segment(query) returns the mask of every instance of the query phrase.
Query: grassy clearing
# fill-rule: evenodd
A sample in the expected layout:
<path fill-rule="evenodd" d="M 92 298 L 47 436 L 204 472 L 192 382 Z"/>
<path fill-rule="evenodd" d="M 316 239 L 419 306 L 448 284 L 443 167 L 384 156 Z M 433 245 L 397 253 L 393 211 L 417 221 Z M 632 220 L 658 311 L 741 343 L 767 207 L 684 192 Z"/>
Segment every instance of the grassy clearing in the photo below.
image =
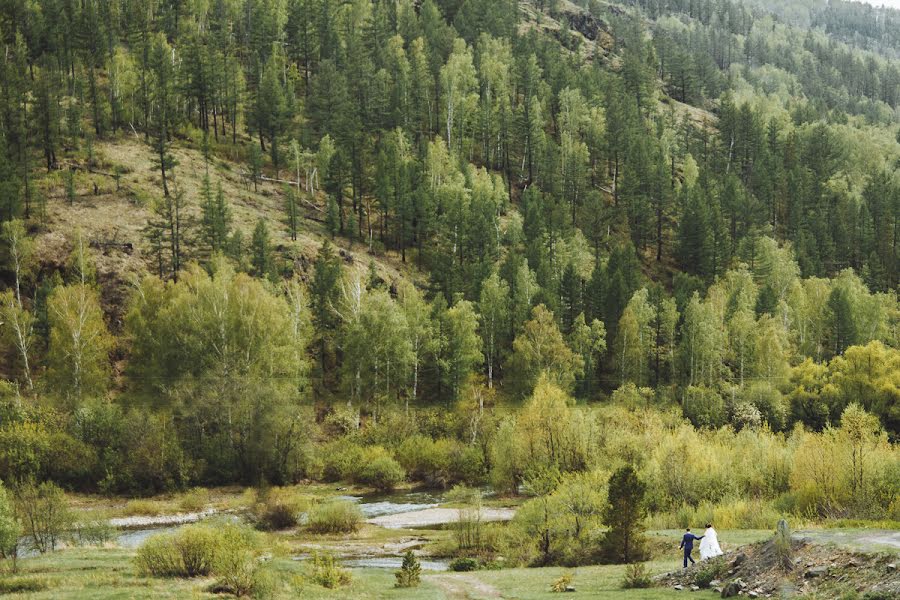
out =
<path fill-rule="evenodd" d="M 305 580 L 306 563 L 292 560 L 290 556 L 316 550 L 349 555 L 389 549 L 392 544 L 414 539 L 434 541 L 447 535 L 446 531 L 416 530 L 388 530 L 365 525 L 358 533 L 350 535 L 315 536 L 281 533 L 268 535 L 275 556 L 264 567 L 275 576 L 273 599 L 303 598 L 312 600 L 347 599 L 450 600 L 500 598 L 523 600 L 560 598 L 549 591 L 551 584 L 565 573 L 574 573 L 575 593 L 565 594 L 566 598 L 645 600 L 679 597 L 679 592 L 659 588 L 628 590 L 620 589 L 626 566 L 594 566 L 574 568 L 525 568 L 463 573 L 424 573 L 421 587 L 414 589 L 395 589 L 393 571 L 389 569 L 352 569 L 352 582 L 341 589 L 329 590 Z M 210 592 L 213 578 L 167 579 L 142 576 L 134 563 L 135 551 L 107 548 L 73 548 L 21 561 L 18 575 L 0 576 L 0 582 L 9 582 L 9 590 L 2 598 L 55 599 L 116 599 L 223 598 Z M 646 564 L 651 575 L 679 569 L 680 553 L 677 546 L 681 531 L 665 530 L 648 533 L 659 552 L 656 559 Z M 772 533 L 764 530 L 722 530 L 719 538 L 726 549 L 768 538 Z M 835 533 L 848 540 L 877 534 L 879 530 L 853 529 L 841 530 L 819 529 L 823 542 L 833 542 Z M 711 592 L 691 593 L 692 598 L 714 598 Z M 17 588 L 23 590 L 30 587 L 36 591 L 11 591 Z"/>
<path fill-rule="evenodd" d="M 576 589 L 575 593 L 565 594 L 565 598 L 588 598 L 599 600 L 624 598 L 638 600 L 660 599 L 680 597 L 686 592 L 655 588 L 624 590 L 621 586 L 625 573 L 625 565 L 583 567 L 575 569 L 558 568 L 522 569 L 508 569 L 497 571 L 481 571 L 467 575 L 476 577 L 478 581 L 500 591 L 503 597 L 521 600 L 532 600 L 560 598 L 559 594 L 550 591 L 551 585 L 554 581 L 565 573 L 571 572 L 575 574 L 572 584 Z M 648 564 L 649 572 L 653 575 L 678 568 L 677 560 L 652 561 Z M 711 598 L 719 596 L 711 592 L 696 592 L 691 594 L 691 598 Z M 448 574 L 440 577 L 452 577 Z"/>
<path fill-rule="evenodd" d="M 562 568 L 516 569 L 467 573 L 427 573 L 420 587 L 415 589 L 395 589 L 393 571 L 386 569 L 352 569 L 352 583 L 340 589 L 328 590 L 304 580 L 305 564 L 278 557 L 267 565 L 276 576 L 274 598 L 334 599 L 363 600 L 374 599 L 445 600 L 500 597 L 527 600 L 559 597 L 549 592 L 551 583 L 562 574 L 571 570 Z M 100 600 L 125 599 L 211 598 L 220 597 L 207 591 L 213 581 L 207 578 L 189 579 L 167 579 L 144 577 L 138 574 L 133 562 L 134 553 L 115 549 L 72 549 L 26 561 L 17 579 L 39 581 L 47 586 L 42 591 L 4 595 L 9 598 L 50 599 L 79 599 L 88 597 Z M 599 566 L 574 569 L 577 592 L 566 598 L 623 598 L 637 600 L 676 597 L 677 593 L 666 590 L 621 590 L 620 585 L 625 572 L 623 566 Z M 650 571 L 656 573 L 675 568 L 676 560 L 651 562 Z M 697 593 L 695 597 L 714 597 L 708 593 Z"/>

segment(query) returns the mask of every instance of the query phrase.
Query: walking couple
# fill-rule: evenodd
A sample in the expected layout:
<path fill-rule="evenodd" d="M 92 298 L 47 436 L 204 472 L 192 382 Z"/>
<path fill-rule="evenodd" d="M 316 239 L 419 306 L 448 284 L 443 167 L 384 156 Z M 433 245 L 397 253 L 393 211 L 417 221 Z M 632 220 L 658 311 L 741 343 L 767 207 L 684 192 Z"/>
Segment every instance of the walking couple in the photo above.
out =
<path fill-rule="evenodd" d="M 692 564 L 696 564 L 691 555 L 693 548 L 694 541 L 700 541 L 699 551 L 701 560 L 706 560 L 723 554 L 717 539 L 717 534 L 711 523 L 707 523 L 705 533 L 701 536 L 695 536 L 688 527 L 681 541 L 680 547 L 684 552 L 684 568 L 688 568 L 688 560 Z"/>

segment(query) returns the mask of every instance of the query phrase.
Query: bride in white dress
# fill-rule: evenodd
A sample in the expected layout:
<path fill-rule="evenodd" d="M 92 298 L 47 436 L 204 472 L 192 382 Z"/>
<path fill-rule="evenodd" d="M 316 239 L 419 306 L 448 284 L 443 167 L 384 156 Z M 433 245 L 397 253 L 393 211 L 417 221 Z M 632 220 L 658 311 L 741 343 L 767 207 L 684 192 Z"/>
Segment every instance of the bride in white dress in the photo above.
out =
<path fill-rule="evenodd" d="M 706 560 L 723 554 L 718 542 L 717 533 L 710 523 L 706 523 L 706 529 L 700 542 L 699 549 L 701 560 Z"/>

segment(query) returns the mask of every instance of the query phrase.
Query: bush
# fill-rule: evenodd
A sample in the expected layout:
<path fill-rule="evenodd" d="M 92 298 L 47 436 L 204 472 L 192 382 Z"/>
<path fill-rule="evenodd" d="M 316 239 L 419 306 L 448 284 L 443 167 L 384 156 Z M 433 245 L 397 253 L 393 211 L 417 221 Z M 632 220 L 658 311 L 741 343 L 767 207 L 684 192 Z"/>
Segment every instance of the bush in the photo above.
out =
<path fill-rule="evenodd" d="M 115 537 L 116 532 L 114 527 L 107 520 L 101 519 L 79 521 L 74 527 L 72 534 L 72 538 L 77 545 L 84 546 L 101 546 L 112 541 Z"/>
<path fill-rule="evenodd" d="M 625 572 L 625 576 L 623 580 L 622 587 L 626 589 L 641 589 L 651 587 L 652 581 L 644 563 L 637 562 L 627 565 Z"/>
<path fill-rule="evenodd" d="M 358 506 L 351 502 L 345 501 L 329 501 L 313 508 L 310 512 L 307 527 L 310 532 L 324 534 L 352 533 L 358 530 L 362 521 L 362 514 Z"/>
<path fill-rule="evenodd" d="M 140 546 L 134 559 L 139 573 L 146 576 L 165 577 L 186 577 L 184 564 L 179 551 L 174 542 L 173 536 L 167 535 L 157 535 L 150 538 Z"/>
<path fill-rule="evenodd" d="M 34 549 L 41 553 L 55 550 L 56 546 L 61 540 L 64 534 L 71 528 L 74 521 L 73 513 L 69 510 L 63 490 L 52 482 L 43 482 L 39 486 L 29 481 L 17 487 L 16 494 L 17 507 L 22 520 L 26 525 L 26 532 L 30 537 L 31 543 Z"/>
<path fill-rule="evenodd" d="M 464 444 L 457 440 L 444 438 L 436 440 L 418 434 L 405 440 L 397 450 L 398 460 L 407 471 L 410 477 L 436 486 L 445 487 L 458 483 L 474 484 L 480 482 L 484 475 L 485 459 L 481 447 Z"/>
<path fill-rule="evenodd" d="M 349 584 L 352 578 L 350 572 L 342 568 L 332 555 L 325 553 L 314 553 L 309 563 L 308 572 L 308 578 L 316 584 L 329 589 L 335 589 L 343 586 Z"/>
<path fill-rule="evenodd" d="M 252 518 L 258 529 L 265 530 L 282 530 L 297 526 L 303 512 L 308 512 L 309 502 L 304 498 L 299 497 L 284 489 L 276 489 L 265 491 L 257 491 L 256 497 L 253 508 Z"/>
<path fill-rule="evenodd" d="M 218 546 L 214 555 L 213 565 L 213 572 L 217 579 L 217 588 L 239 597 L 248 595 L 257 587 L 261 588 L 266 587 L 265 576 L 260 574 L 256 540 L 252 531 L 242 527 L 232 525 L 222 529 L 218 536 Z"/>
<path fill-rule="evenodd" d="M 199 525 L 185 527 L 174 533 L 153 536 L 139 548 L 135 560 L 139 573 L 159 577 L 196 577 L 213 575 L 217 577 L 216 589 L 240 596 L 249 595 L 257 586 L 265 587 L 259 572 L 258 552 L 259 545 L 253 531 L 231 523 L 219 526 Z"/>
<path fill-rule="evenodd" d="M 216 531 L 206 526 L 189 526 L 171 534 L 164 534 L 151 537 L 139 548 L 135 559 L 138 569 L 142 574 L 159 577 L 193 577 L 209 575 L 212 571 L 220 541 Z"/>
<path fill-rule="evenodd" d="M 726 409 L 724 400 L 718 391 L 706 387 L 690 386 L 685 391 L 683 408 L 684 414 L 696 427 L 703 427 L 718 428 L 725 424 L 726 416 Z"/>
<path fill-rule="evenodd" d="M 708 589 L 713 580 L 720 579 L 727 573 L 727 565 L 722 559 L 712 559 L 712 560 L 704 561 L 694 574 L 693 583 L 702 589 Z"/>
<path fill-rule="evenodd" d="M 476 559 L 467 557 L 462 557 L 455 559 L 449 563 L 449 570 L 456 572 L 466 572 L 478 570 L 479 564 Z"/>
<path fill-rule="evenodd" d="M 355 409 L 337 406 L 324 418 L 324 427 L 327 433 L 334 437 L 345 436 L 355 432 L 359 429 L 360 419 L 359 412 Z"/>
<path fill-rule="evenodd" d="M 410 549 L 404 556 L 400 570 L 395 573 L 396 581 L 395 587 L 402 588 L 412 588 L 416 587 L 420 584 L 421 572 L 421 566 L 419 561 Z"/>
<path fill-rule="evenodd" d="M 322 476 L 324 480 L 329 481 L 352 480 L 356 469 L 362 464 L 364 452 L 363 448 L 351 442 L 340 440 L 325 446 L 322 450 L 324 461 L 322 468 Z"/>
<path fill-rule="evenodd" d="M 551 587 L 551 591 L 557 593 L 566 592 L 571 586 L 574 579 L 574 573 L 568 572 L 563 574 L 552 583 Z"/>
<path fill-rule="evenodd" d="M 198 512 L 203 510 L 209 501 L 209 492 L 206 488 L 196 487 L 185 493 L 179 500 L 179 509 L 190 512 Z"/>
<path fill-rule="evenodd" d="M 16 516 L 14 508 L 6 491 L 0 481 L 0 559 L 11 558 L 15 560 L 20 536 L 22 531 L 21 523 Z"/>
<path fill-rule="evenodd" d="M 6 578 L 0 578 L 0 595 L 7 594 L 29 593 L 42 591 L 49 588 L 49 583 L 46 579 L 42 579 L 27 577 L 8 577 Z"/>
<path fill-rule="evenodd" d="M 372 486 L 381 491 L 390 491 L 405 478 L 406 474 L 401 465 L 395 460 L 380 445 L 375 447 L 367 448 L 363 455 L 363 460 L 354 470 L 352 479 L 356 482 Z"/>

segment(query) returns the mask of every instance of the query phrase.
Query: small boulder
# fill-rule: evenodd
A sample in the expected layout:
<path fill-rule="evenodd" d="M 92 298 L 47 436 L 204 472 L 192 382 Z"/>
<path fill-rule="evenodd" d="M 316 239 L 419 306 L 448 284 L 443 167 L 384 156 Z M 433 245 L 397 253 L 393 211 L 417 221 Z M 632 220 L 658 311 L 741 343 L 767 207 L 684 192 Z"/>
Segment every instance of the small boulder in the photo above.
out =
<path fill-rule="evenodd" d="M 673 588 L 676 591 L 681 591 L 685 588 L 681 585 L 680 584 L 673 586 Z"/>
<path fill-rule="evenodd" d="M 759 598 L 759 594 L 757 591 L 753 590 L 754 591 L 751 591 L 746 595 L 750 598 L 754 599 Z"/>
<path fill-rule="evenodd" d="M 737 553 L 730 563 L 731 568 L 735 568 L 741 565 L 747 558 L 746 554 L 742 553 Z"/>
<path fill-rule="evenodd" d="M 813 578 L 824 577 L 828 572 L 828 566 L 815 566 L 817 567 L 812 567 L 806 570 L 804 574 L 804 578 Z"/>
<path fill-rule="evenodd" d="M 895 571 L 897 568 L 897 567 L 896 563 L 890 563 L 887 565 L 887 569 L 891 571 Z"/>
<path fill-rule="evenodd" d="M 565 592 L 570 592 L 572 593 L 576 592 L 576 588 L 574 586 L 570 585 L 566 587 Z"/>
<path fill-rule="evenodd" d="M 722 586 L 721 585 L 721 581 L 718 579 L 714 579 L 710 581 L 709 586 L 710 587 L 714 588 Z"/>
<path fill-rule="evenodd" d="M 720 597 L 725 598 L 729 598 L 738 596 L 741 591 L 741 586 L 738 581 L 734 581 L 729 583 L 724 587 L 720 593 Z"/>
<path fill-rule="evenodd" d="M 691 585 L 690 587 L 690 591 L 699 591 L 700 589 L 700 587 L 696 585 Z"/>

